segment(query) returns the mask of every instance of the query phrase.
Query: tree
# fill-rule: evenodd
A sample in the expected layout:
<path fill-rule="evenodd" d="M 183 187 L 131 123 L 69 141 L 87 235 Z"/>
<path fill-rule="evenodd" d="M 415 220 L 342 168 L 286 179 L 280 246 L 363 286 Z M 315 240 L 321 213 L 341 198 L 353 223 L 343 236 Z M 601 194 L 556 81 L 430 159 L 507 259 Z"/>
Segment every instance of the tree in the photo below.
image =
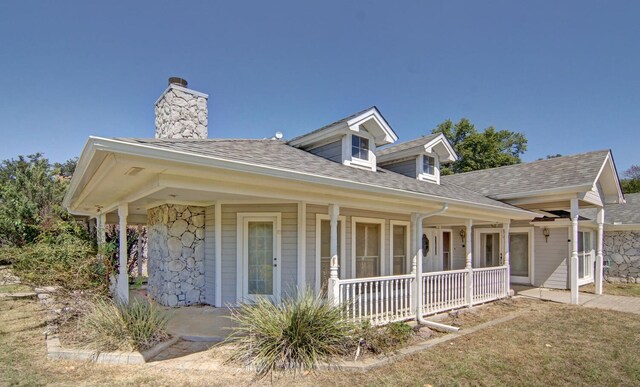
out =
<path fill-rule="evenodd" d="M 459 122 L 454 124 L 450 119 L 437 126 L 431 133 L 443 133 L 451 143 L 458 156 L 459 160 L 441 169 L 443 175 L 454 173 L 460 173 L 515 164 L 521 162 L 520 156 L 526 151 L 527 140 L 524 134 L 505 130 L 497 130 L 493 127 L 488 127 L 482 132 L 478 132 L 473 124 L 466 118 L 462 118 Z"/>
<path fill-rule="evenodd" d="M 26 156 L 20 156 L 16 159 L 4 160 L 0 166 L 0 245 L 10 245 L 21 246 L 33 242 L 42 231 L 51 227 L 58 220 L 69 220 L 70 216 L 61 206 L 62 200 L 66 191 L 69 179 L 64 177 L 63 173 L 72 173 L 75 163 L 74 159 L 55 167 L 40 153 Z"/>
<path fill-rule="evenodd" d="M 621 185 L 622 189 L 625 194 L 636 193 L 640 192 L 640 165 L 633 165 L 623 173 L 624 179 L 621 180 Z"/>

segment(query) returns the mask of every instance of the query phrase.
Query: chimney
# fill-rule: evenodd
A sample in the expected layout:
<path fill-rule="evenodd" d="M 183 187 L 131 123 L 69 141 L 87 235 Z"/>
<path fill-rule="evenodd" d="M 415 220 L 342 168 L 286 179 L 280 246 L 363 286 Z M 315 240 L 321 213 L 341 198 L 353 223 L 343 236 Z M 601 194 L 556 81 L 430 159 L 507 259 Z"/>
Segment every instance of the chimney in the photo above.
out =
<path fill-rule="evenodd" d="M 206 139 L 208 136 L 208 109 L 207 107 L 208 95 L 187 88 L 187 81 L 181 78 L 175 77 L 171 77 L 167 88 L 158 99 L 155 104 L 155 137 L 169 139 Z"/>

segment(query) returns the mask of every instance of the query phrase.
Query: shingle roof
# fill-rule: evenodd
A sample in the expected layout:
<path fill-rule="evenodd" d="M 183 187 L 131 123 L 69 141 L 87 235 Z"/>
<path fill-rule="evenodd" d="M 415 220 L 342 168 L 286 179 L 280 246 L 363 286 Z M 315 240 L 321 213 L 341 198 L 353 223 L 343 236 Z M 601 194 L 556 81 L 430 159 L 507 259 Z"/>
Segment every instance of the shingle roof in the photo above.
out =
<path fill-rule="evenodd" d="M 435 138 L 441 134 L 436 133 L 434 134 L 426 135 L 421 137 L 414 140 L 409 141 L 384 147 L 376 151 L 376 155 L 379 156 L 385 155 L 390 153 L 397 152 L 416 147 L 426 144 L 431 141 Z"/>
<path fill-rule="evenodd" d="M 380 168 L 376 172 L 343 165 L 326 159 L 288 145 L 284 142 L 273 140 L 213 139 L 150 139 L 116 138 L 115 140 L 155 147 L 155 148 L 188 153 L 286 170 L 296 173 L 301 173 L 367 184 L 387 188 L 436 196 L 444 200 L 449 199 L 513 210 L 518 208 L 492 199 L 451 183 L 436 184 L 422 181 Z"/>
<path fill-rule="evenodd" d="M 605 205 L 605 222 L 612 224 L 618 222 L 624 224 L 640 224 L 640 193 L 633 194 L 626 194 L 625 196 L 626 204 L 609 204 Z"/>
<path fill-rule="evenodd" d="M 372 106 L 352 114 L 348 116 L 338 120 L 332 123 L 306 133 L 291 139 L 287 142 L 292 142 L 296 140 L 321 131 L 325 129 L 341 123 L 344 123 L 374 108 L 380 115 L 382 115 L 376 106 Z"/>
<path fill-rule="evenodd" d="M 501 195 L 523 193 L 589 184 L 593 184 L 609 152 L 608 150 L 601 150 L 592 152 L 525 163 L 446 176 L 441 176 L 441 182 L 458 185 L 490 197 L 497 197 Z"/>

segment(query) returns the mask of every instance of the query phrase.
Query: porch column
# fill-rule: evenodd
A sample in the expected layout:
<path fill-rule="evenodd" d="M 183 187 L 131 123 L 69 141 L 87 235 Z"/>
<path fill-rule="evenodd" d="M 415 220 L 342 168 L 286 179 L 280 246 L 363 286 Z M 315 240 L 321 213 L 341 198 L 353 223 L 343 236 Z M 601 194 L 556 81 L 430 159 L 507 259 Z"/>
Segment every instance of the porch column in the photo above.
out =
<path fill-rule="evenodd" d="M 507 297 L 510 293 L 510 223 L 504 223 L 503 226 L 504 237 L 503 256 L 503 264 L 506 266 L 505 291 Z"/>
<path fill-rule="evenodd" d="M 137 242 L 137 270 L 138 276 L 142 276 L 143 251 L 142 238 L 142 230 L 143 230 L 141 225 L 138 225 L 137 230 L 138 235 Z"/>
<path fill-rule="evenodd" d="M 338 205 L 333 204 L 329 205 L 330 227 L 330 254 L 331 258 L 330 263 L 330 274 L 328 282 L 328 298 L 331 303 L 335 305 L 339 305 L 339 296 L 338 267 L 339 269 L 338 260 L 338 218 L 340 209 Z"/>
<path fill-rule="evenodd" d="M 422 241 L 423 230 L 422 217 L 417 213 L 413 213 L 411 218 L 415 235 L 414 239 L 415 243 L 414 250 L 415 252 L 412 263 L 412 272 L 415 276 L 413 283 L 414 299 L 414 305 L 416 317 L 419 320 L 422 316 L 422 299 L 423 301 L 422 286 L 423 260 Z"/>
<path fill-rule="evenodd" d="M 473 223 L 472 219 L 468 219 L 465 221 L 466 233 L 466 239 L 465 243 L 466 255 L 466 264 L 465 268 L 467 271 L 467 279 L 465 297 L 466 304 L 471 308 L 473 301 L 473 269 L 472 264 L 473 260 L 472 253 L 472 227 Z"/>
<path fill-rule="evenodd" d="M 596 252 L 595 279 L 595 293 L 599 295 L 603 293 L 603 254 L 604 232 L 604 221 L 605 213 L 604 207 L 599 207 L 597 214 L 597 221 Z"/>
<path fill-rule="evenodd" d="M 571 245 L 570 272 L 570 286 L 571 296 L 570 298 L 571 304 L 579 304 L 578 279 L 578 267 L 579 263 L 578 252 L 578 229 L 579 207 L 578 199 L 575 198 L 571 200 L 571 235 L 570 233 Z"/>
<path fill-rule="evenodd" d="M 106 242 L 106 214 L 103 213 L 99 213 L 96 218 L 97 228 L 97 238 L 98 246 L 103 248 Z"/>
<path fill-rule="evenodd" d="M 129 289 L 127 267 L 127 258 L 128 254 L 127 243 L 127 226 L 128 204 L 122 204 L 118 207 L 119 225 L 119 271 L 117 279 L 116 295 L 121 302 L 128 303 L 129 299 Z"/>

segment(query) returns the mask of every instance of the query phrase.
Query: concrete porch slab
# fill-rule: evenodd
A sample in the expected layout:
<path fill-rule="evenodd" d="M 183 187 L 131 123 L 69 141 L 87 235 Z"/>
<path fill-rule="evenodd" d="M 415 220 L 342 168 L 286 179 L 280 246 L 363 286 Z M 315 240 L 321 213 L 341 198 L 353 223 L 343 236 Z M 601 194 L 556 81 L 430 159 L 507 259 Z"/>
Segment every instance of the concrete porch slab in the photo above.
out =
<path fill-rule="evenodd" d="M 209 306 L 187 306 L 189 307 L 171 308 L 162 308 L 169 318 L 167 329 L 170 334 L 180 337 L 184 340 L 191 341 L 198 341 L 215 342 L 222 341 L 232 333 L 232 328 L 237 325 L 229 317 L 231 313 L 229 309 L 225 308 L 217 308 Z"/>

